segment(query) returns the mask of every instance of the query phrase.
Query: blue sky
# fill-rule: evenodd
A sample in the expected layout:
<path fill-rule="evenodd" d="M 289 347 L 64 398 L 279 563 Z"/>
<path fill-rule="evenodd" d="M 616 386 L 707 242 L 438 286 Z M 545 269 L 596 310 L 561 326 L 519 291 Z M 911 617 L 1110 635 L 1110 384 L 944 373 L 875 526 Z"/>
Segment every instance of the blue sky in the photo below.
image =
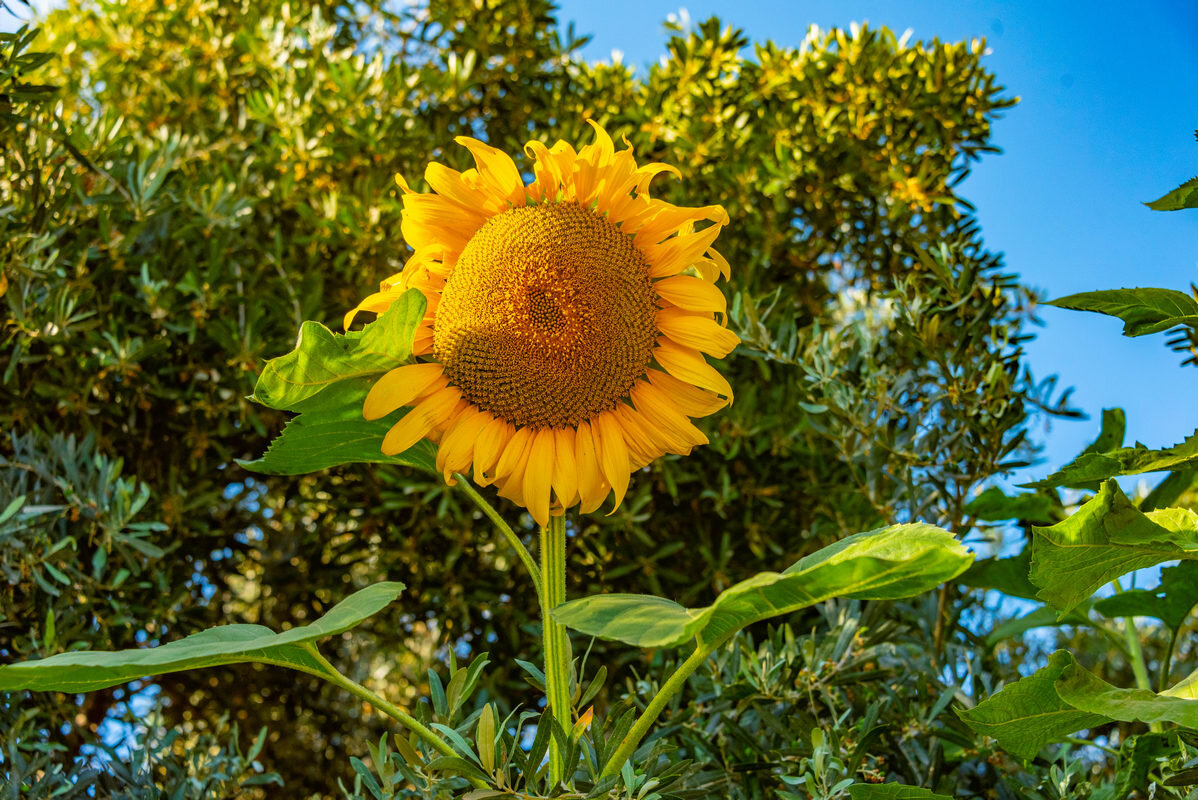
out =
<path fill-rule="evenodd" d="M 617 49 L 628 64 L 644 68 L 665 52 L 664 19 L 682 9 L 696 22 L 715 14 L 757 39 L 771 38 L 782 45 L 798 45 L 811 23 L 826 28 L 861 21 L 913 32 L 916 39 L 986 37 L 991 51 L 985 62 L 1021 102 L 995 125 L 995 142 L 1005 152 L 984 159 L 959 191 L 977 206 L 987 245 L 1005 254 L 1007 267 L 1051 298 L 1081 291 L 1124 286 L 1157 286 L 1183 290 L 1198 279 L 1198 211 L 1165 213 L 1148 211 L 1140 202 L 1154 199 L 1198 172 L 1198 94 L 1191 83 L 1198 72 L 1198 4 L 1192 0 L 1163 0 L 1154 3 L 1006 0 L 696 0 L 685 3 L 656 0 L 560 0 L 559 20 L 595 37 L 582 53 L 589 59 L 610 59 Z M 1030 470 L 1037 476 L 1071 458 L 1095 436 L 1100 408 L 1120 405 L 1127 410 L 1128 439 L 1159 448 L 1175 443 L 1198 427 L 1198 367 L 1181 367 L 1160 336 L 1126 340 L 1115 319 L 1045 307 L 1037 340 L 1028 345 L 1029 362 L 1039 378 L 1057 373 L 1063 386 L 1074 386 L 1073 403 L 1093 416 L 1089 422 L 1058 422 L 1036 434 L 1047 443 L 1046 465 Z M 14 21 L 0 12 L 0 30 L 11 29 Z"/>
<path fill-rule="evenodd" d="M 810 25 L 845 27 L 856 20 L 913 32 L 916 39 L 985 37 L 991 51 L 984 62 L 1021 102 L 995 125 L 995 142 L 1005 152 L 984 159 L 959 191 L 976 206 L 988 247 L 1005 254 L 1007 267 L 1050 298 L 1081 291 L 1126 286 L 1156 286 L 1185 290 L 1198 279 L 1198 212 L 1154 212 L 1141 206 L 1198 173 L 1198 95 L 1192 82 L 1198 73 L 1198 3 L 1188 0 L 1148 3 L 969 0 L 766 0 L 667 2 L 648 0 L 560 0 L 559 20 L 595 37 L 582 53 L 589 59 L 610 59 L 613 48 L 622 52 L 625 63 L 642 68 L 665 53 L 664 18 L 684 7 L 694 23 L 716 14 L 757 40 L 769 38 L 782 45 L 798 46 Z M 1073 403 L 1092 415 L 1089 422 L 1059 421 L 1037 435 L 1047 442 L 1046 465 L 1030 470 L 1038 477 L 1077 454 L 1097 433 L 1100 408 L 1120 405 L 1127 410 L 1129 444 L 1137 439 L 1154 448 L 1174 444 L 1198 427 L 1198 367 L 1180 367 L 1181 358 L 1165 348 L 1163 336 L 1126 339 L 1114 318 L 1043 307 L 1044 326 L 1026 350 L 1037 377 L 1059 374 L 1062 385 L 1075 387 Z"/>

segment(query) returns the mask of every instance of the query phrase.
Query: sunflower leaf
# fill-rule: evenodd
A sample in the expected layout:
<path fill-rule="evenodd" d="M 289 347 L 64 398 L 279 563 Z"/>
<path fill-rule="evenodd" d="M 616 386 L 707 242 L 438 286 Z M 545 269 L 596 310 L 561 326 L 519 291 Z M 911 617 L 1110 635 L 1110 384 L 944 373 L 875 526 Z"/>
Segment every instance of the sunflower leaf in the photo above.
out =
<path fill-rule="evenodd" d="M 1102 585 L 1128 572 L 1167 561 L 1198 558 L 1198 515 L 1186 509 L 1173 508 L 1143 513 L 1134 507 L 1114 481 L 1105 482 L 1100 491 L 1069 518 L 1052 527 L 1033 527 L 1032 560 L 1029 578 L 1039 589 L 1037 597 L 1062 612 L 1070 611 L 1092 596 Z"/>
<path fill-rule="evenodd" d="M 346 381 L 357 383 L 361 379 L 380 374 L 412 361 L 412 347 L 416 329 L 425 313 L 425 299 L 418 290 L 411 290 L 401 295 L 387 310 L 361 330 L 337 334 L 318 322 L 306 321 L 302 324 L 295 350 L 268 362 L 257 382 L 251 399 L 272 409 L 301 412 L 310 409 L 310 400 Z"/>
<path fill-rule="evenodd" d="M 394 601 L 403 590 L 404 584 L 384 581 L 352 594 L 310 625 L 295 627 L 279 634 L 261 625 L 239 624 L 214 627 L 164 645 L 118 651 L 76 651 L 0 667 L 0 690 L 21 690 L 81 692 L 104 688 L 146 676 L 235 663 L 258 662 L 283 666 L 319 674 L 325 671 L 302 645 L 349 630 Z"/>
<path fill-rule="evenodd" d="M 382 454 L 381 441 L 389 429 L 406 411 L 401 409 L 379 420 L 366 420 L 362 413 L 364 398 L 379 375 L 412 361 L 412 347 L 415 331 L 425 312 L 425 299 L 418 290 L 404 292 L 383 314 L 360 330 L 338 335 L 316 322 L 304 322 L 295 351 L 268 362 L 250 398 L 274 409 L 299 412 L 271 443 L 263 456 L 254 460 L 237 460 L 243 468 L 262 473 L 284 475 L 301 474 L 349 463 L 381 463 L 400 464 L 435 471 L 435 448 L 424 439 L 406 451 L 392 456 Z"/>
<path fill-rule="evenodd" d="M 1061 469 L 1042 480 L 1022 485 L 1028 488 L 1083 487 L 1117 476 L 1167 470 L 1178 471 L 1198 469 L 1198 430 L 1180 443 L 1169 448 L 1153 450 L 1138 444 L 1134 447 L 1122 447 L 1103 452 L 1089 452 L 1083 454 Z"/>
<path fill-rule="evenodd" d="M 1121 288 L 1080 293 L 1049 301 L 1047 305 L 1069 309 L 1095 312 L 1118 317 L 1125 322 L 1123 334 L 1129 337 L 1135 337 L 1161 332 L 1180 325 L 1198 326 L 1198 300 L 1188 294 L 1176 290 L 1156 288 Z"/>
<path fill-rule="evenodd" d="M 1161 211 L 1180 210 L 1190 208 L 1198 208 L 1198 176 L 1189 180 L 1155 201 L 1145 203 L 1150 209 Z"/>
<path fill-rule="evenodd" d="M 859 783 L 848 786 L 848 792 L 851 800 L 952 800 L 949 796 L 935 793 L 923 788 L 894 783 L 872 784 Z"/>
<path fill-rule="evenodd" d="M 1033 759 L 1045 745 L 1081 730 L 1110 721 L 1105 715 L 1078 709 L 1058 696 L 1056 681 L 1076 663 L 1068 651 L 1057 651 L 1050 657 L 1048 665 L 1028 677 L 1015 681 L 971 709 L 958 711 L 958 716 L 975 732 L 995 738 L 1004 749 L 1022 758 Z"/>
<path fill-rule="evenodd" d="M 1187 728 L 1198 728 L 1198 701 L 1189 696 L 1188 686 L 1180 685 L 1159 694 L 1145 689 L 1122 689 L 1113 686 L 1074 662 L 1064 670 L 1054 684 L 1055 690 L 1062 700 L 1078 710 L 1125 722 L 1142 722 L 1149 723 L 1170 722 Z"/>
<path fill-rule="evenodd" d="M 709 608 L 689 609 L 664 598 L 645 595 L 620 594 L 598 595 L 569 602 L 551 612 L 559 622 L 579 632 L 642 647 L 674 647 L 697 638 L 701 644 L 712 644 L 754 622 L 796 611 L 833 597 L 892 599 L 917 595 L 961 574 L 974 558 L 950 533 L 927 524 L 903 524 L 850 536 L 795 563 L 783 572 L 763 572 L 724 591 Z"/>

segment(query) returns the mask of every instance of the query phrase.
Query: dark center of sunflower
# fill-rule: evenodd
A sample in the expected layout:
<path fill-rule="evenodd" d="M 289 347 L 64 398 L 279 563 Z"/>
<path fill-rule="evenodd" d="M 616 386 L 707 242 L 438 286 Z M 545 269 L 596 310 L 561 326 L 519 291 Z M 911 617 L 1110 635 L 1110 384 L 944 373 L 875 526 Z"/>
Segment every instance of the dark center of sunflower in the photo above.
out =
<path fill-rule="evenodd" d="M 611 408 L 628 393 L 649 362 L 656 335 L 654 296 L 647 261 L 629 237 L 595 212 L 572 203 L 554 203 L 513 209 L 493 217 L 474 234 L 460 255 L 444 289 L 435 317 L 434 355 L 444 366 L 447 377 L 478 407 L 521 427 L 569 427 Z"/>

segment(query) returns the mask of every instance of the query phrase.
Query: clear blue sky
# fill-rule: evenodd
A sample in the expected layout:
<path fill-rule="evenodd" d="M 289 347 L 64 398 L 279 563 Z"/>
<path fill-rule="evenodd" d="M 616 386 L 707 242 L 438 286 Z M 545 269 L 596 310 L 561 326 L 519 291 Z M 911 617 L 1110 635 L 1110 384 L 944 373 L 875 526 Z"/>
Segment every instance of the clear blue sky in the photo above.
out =
<path fill-rule="evenodd" d="M 643 68 L 665 53 L 665 16 L 685 7 L 693 23 L 714 15 L 759 39 L 797 47 L 810 25 L 846 27 L 855 20 L 913 32 L 916 39 L 985 37 L 992 52 L 984 61 L 1020 103 L 995 125 L 995 142 L 1005 152 L 984 159 L 959 191 L 976 206 L 988 247 L 1005 254 L 1007 267 L 1052 298 L 1080 291 L 1125 286 L 1157 286 L 1185 290 L 1198 279 L 1198 212 L 1153 212 L 1141 206 L 1198 173 L 1198 90 L 1198 2 L 1188 0 L 1148 3 L 1007 0 L 765 0 L 666 2 L 651 0 L 559 0 L 561 21 L 595 37 L 582 53 L 589 59 L 611 59 L 612 49 L 622 51 L 625 64 Z M 1039 378 L 1058 373 L 1062 385 L 1075 387 L 1073 402 L 1092 416 L 1089 422 L 1057 422 L 1037 435 L 1048 442 L 1045 457 L 1054 467 L 1071 458 L 1096 435 L 1100 408 L 1121 405 L 1128 413 L 1128 440 L 1159 447 L 1174 444 L 1198 427 L 1198 367 L 1180 368 L 1180 357 L 1166 349 L 1163 337 L 1123 338 L 1121 323 L 1113 318 L 1042 307 L 1043 327 L 1028 348 L 1029 362 Z M 1048 465 L 1030 470 L 1039 478 Z"/>
<path fill-rule="evenodd" d="M 811 23 L 826 28 L 863 20 L 902 31 L 911 28 L 918 39 L 986 37 L 991 51 L 985 62 L 1021 102 L 995 126 L 995 142 L 1005 152 L 982 160 L 960 191 L 976 205 L 988 246 L 1005 254 L 1007 266 L 1050 297 L 1102 288 L 1157 286 L 1183 290 L 1198 279 L 1198 211 L 1159 213 L 1142 206 L 1198 172 L 1198 91 L 1198 1 L 1174 0 L 1146 3 L 1016 0 L 693 0 L 684 4 L 659 0 L 560 0 L 559 20 L 595 37 L 582 53 L 589 59 L 610 59 L 613 50 L 622 51 L 625 62 L 643 68 L 665 52 L 664 18 L 684 7 L 694 22 L 715 14 L 756 38 L 797 46 Z M 1157 447 L 1173 444 L 1198 427 L 1198 367 L 1184 367 L 1159 336 L 1132 340 L 1120 336 L 1121 323 L 1111 318 L 1044 307 L 1038 339 L 1028 345 L 1029 362 L 1039 378 L 1058 373 L 1062 385 L 1075 387 L 1074 404 L 1093 415 L 1090 422 L 1058 422 L 1037 436 L 1047 442 L 1046 465 L 1030 471 L 1037 476 L 1071 458 L 1096 434 L 1099 409 L 1119 405 L 1127 410 L 1129 440 Z M 0 13 L 0 30 L 13 28 L 13 20 Z"/>

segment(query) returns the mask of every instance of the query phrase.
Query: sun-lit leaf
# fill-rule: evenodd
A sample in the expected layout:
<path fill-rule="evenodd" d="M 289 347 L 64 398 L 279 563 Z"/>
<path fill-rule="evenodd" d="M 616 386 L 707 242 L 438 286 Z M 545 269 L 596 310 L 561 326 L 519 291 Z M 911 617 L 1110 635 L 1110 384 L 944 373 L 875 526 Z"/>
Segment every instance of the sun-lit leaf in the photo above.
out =
<path fill-rule="evenodd" d="M 304 402 L 343 382 L 381 374 L 410 361 L 415 330 L 425 312 L 425 299 L 419 291 L 411 290 L 401 295 L 389 308 L 361 330 L 339 334 L 314 321 L 303 322 L 294 351 L 267 362 L 258 380 L 251 399 L 276 410 L 303 411 L 311 407 Z"/>
<path fill-rule="evenodd" d="M 82 692 L 108 687 L 146 676 L 244 662 L 260 662 L 316 673 L 325 671 L 301 645 L 349 630 L 394 601 L 405 587 L 399 582 L 382 582 L 360 590 L 339 603 L 312 624 L 277 633 L 260 625 L 240 624 L 215 627 L 164 645 L 119 651 L 77 651 L 0 667 L 0 690 L 22 690 Z"/>
<path fill-rule="evenodd" d="M 960 718 L 976 732 L 995 738 L 1004 749 L 1022 758 L 1031 759 L 1046 745 L 1076 732 L 1107 722 L 1108 718 L 1100 714 L 1079 710 L 1060 698 L 1054 684 L 1075 661 L 1066 651 L 1058 651 L 1051 656 L 1047 665 L 1030 676 L 1007 685 L 999 692 L 984 700 L 972 709 L 958 710 Z"/>
<path fill-rule="evenodd" d="M 1165 470 L 1192 470 L 1198 467 L 1198 431 L 1188 437 L 1181 443 L 1170 448 L 1154 450 L 1138 444 L 1134 447 L 1126 447 L 1103 453 L 1090 453 L 1080 456 L 1068 465 L 1044 479 L 1023 485 L 1030 488 L 1082 487 L 1117 476 Z"/>
<path fill-rule="evenodd" d="M 1162 332 L 1179 325 L 1198 326 L 1198 300 L 1186 293 L 1171 289 L 1149 288 L 1123 288 L 1074 294 L 1046 303 L 1055 307 L 1095 312 L 1117 317 L 1124 321 L 1124 336 L 1134 337 Z"/>
<path fill-rule="evenodd" d="M 1145 203 L 1150 209 L 1161 211 L 1167 211 L 1198 208 L 1198 176 L 1187 181 L 1175 189 L 1154 201 Z"/>
<path fill-rule="evenodd" d="M 795 563 L 785 571 L 761 573 L 725 590 L 710 607 L 690 610 L 667 599 L 645 595 L 621 594 L 598 595 L 569 602 L 552 611 L 555 617 L 566 626 L 586 634 L 643 647 L 676 647 L 696 638 L 709 645 L 754 622 L 792 612 L 833 597 L 888 599 L 917 595 L 961 574 L 974 558 L 950 533 L 927 524 L 904 524 L 850 536 Z"/>
<path fill-rule="evenodd" d="M 1095 602 L 1093 608 L 1108 618 L 1145 616 L 1159 619 L 1172 629 L 1179 629 L 1198 601 L 1198 561 L 1183 561 L 1176 566 L 1164 568 L 1161 572 L 1161 583 L 1156 590 L 1129 590 Z"/>
<path fill-rule="evenodd" d="M 1142 514 L 1127 498 L 1114 480 L 1106 482 L 1098 493 L 1069 518 L 1054 526 L 1033 528 L 1031 582 L 1039 588 L 1038 597 L 1064 613 L 1090 598 L 1104 584 L 1128 572 L 1172 560 L 1198 558 L 1198 515 L 1186 509 L 1165 509 Z"/>
<path fill-rule="evenodd" d="M 1198 701 L 1166 691 L 1159 694 L 1148 690 L 1118 688 L 1097 677 L 1093 673 L 1074 662 L 1063 670 L 1054 687 L 1061 700 L 1079 711 L 1126 722 L 1171 723 L 1190 728 L 1198 728 Z"/>
<path fill-rule="evenodd" d="M 999 487 L 990 487 L 968 503 L 965 508 L 965 512 L 981 520 L 996 521 L 1015 519 L 1044 524 L 1054 521 L 1053 510 L 1057 505 L 1052 498 L 1045 494 L 1025 493 L 1007 496 Z"/>

